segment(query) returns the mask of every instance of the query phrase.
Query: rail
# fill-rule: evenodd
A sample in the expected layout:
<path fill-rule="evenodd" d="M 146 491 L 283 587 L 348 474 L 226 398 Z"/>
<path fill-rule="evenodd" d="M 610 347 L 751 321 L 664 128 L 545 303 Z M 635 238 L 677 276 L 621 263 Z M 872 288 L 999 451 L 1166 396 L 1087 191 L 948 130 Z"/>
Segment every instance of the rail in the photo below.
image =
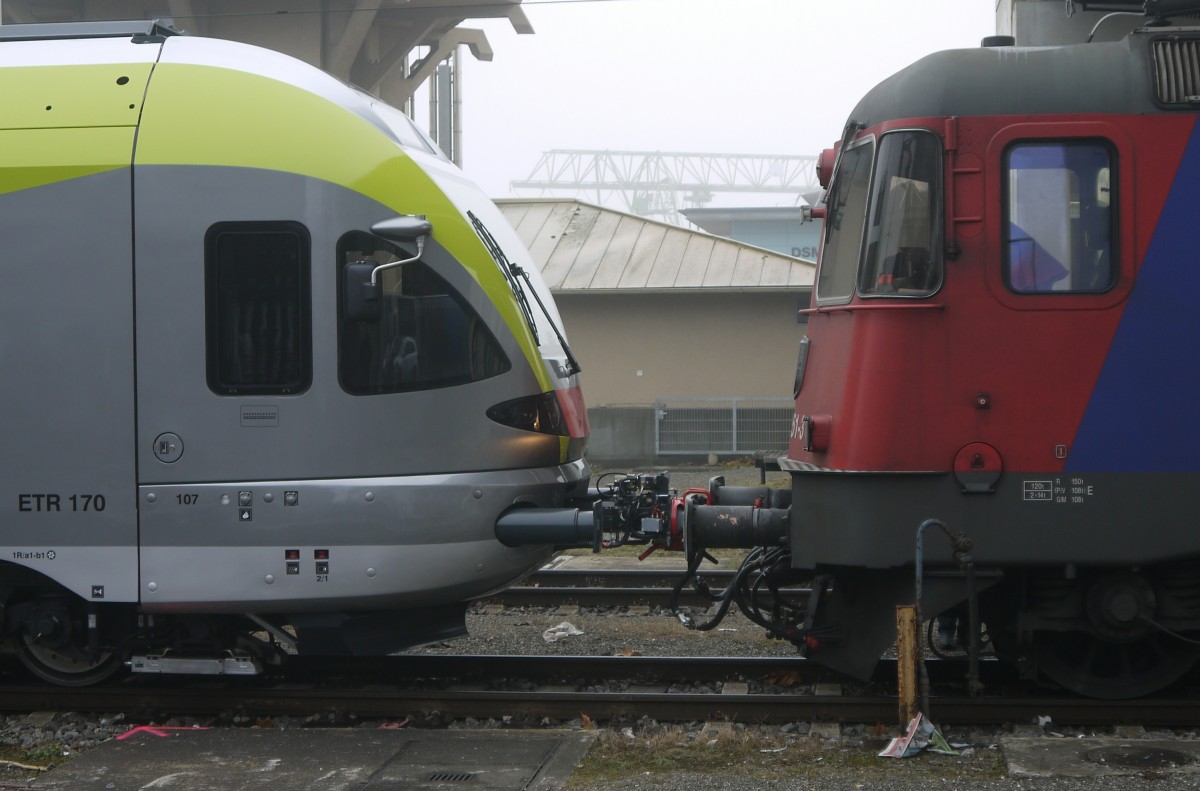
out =
<path fill-rule="evenodd" d="M 661 721 L 793 722 L 804 719 L 857 723 L 889 722 L 895 719 L 896 697 L 878 692 L 843 690 L 843 694 L 827 694 L 813 683 L 827 681 L 829 672 L 796 658 L 790 661 L 676 657 L 472 657 L 432 655 L 370 659 L 340 659 L 312 664 L 307 669 L 311 682 L 292 676 L 273 686 L 232 682 L 214 687 L 210 680 L 136 679 L 114 686 L 77 689 L 24 684 L 0 686 L 0 711 L 126 711 L 130 722 L 163 716 L 240 714 L 250 716 L 330 714 L 356 721 L 371 717 L 458 718 L 512 717 L 515 723 L 536 723 L 547 717 L 566 722 L 585 712 L 594 720 L 649 716 Z M 1039 716 L 1051 716 L 1055 724 L 1102 725 L 1125 723 L 1170 727 L 1192 727 L 1200 716 L 1200 701 L 1185 697 L 1107 701 L 1044 695 L 1036 689 L 1005 685 L 1009 694 L 972 697 L 946 689 L 936 698 L 939 725 L 1027 722 Z M 754 681 L 774 671 L 791 670 L 801 680 L 793 690 L 727 682 L 740 678 Z M 654 681 L 647 692 L 632 692 L 627 683 L 614 683 L 599 692 L 595 683 L 579 683 L 581 678 L 597 678 Z M 671 679 L 710 679 L 719 684 L 706 691 L 668 692 Z M 499 682 L 519 678 L 534 680 L 535 688 L 502 689 Z M 961 678 L 960 662 L 947 674 Z M 467 677 L 481 679 L 477 684 L 461 683 Z M 450 689 L 436 679 L 452 679 Z M 352 677 L 342 677 L 353 666 Z"/>

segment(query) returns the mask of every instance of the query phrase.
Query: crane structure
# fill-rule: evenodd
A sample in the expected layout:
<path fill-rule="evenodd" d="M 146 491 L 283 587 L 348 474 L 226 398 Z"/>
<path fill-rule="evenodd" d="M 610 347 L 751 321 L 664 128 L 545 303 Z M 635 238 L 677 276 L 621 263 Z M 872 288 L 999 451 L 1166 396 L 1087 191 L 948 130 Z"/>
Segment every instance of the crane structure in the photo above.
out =
<path fill-rule="evenodd" d="M 643 216 L 657 216 L 681 225 L 680 209 L 705 206 L 718 193 L 752 193 L 790 196 L 797 204 L 805 194 L 819 189 L 815 172 L 817 156 L 771 155 L 570 149 L 554 149 L 544 153 L 528 178 L 509 182 L 513 191 L 539 191 L 594 196 L 594 203 L 608 206 L 615 197 L 632 213 Z"/>

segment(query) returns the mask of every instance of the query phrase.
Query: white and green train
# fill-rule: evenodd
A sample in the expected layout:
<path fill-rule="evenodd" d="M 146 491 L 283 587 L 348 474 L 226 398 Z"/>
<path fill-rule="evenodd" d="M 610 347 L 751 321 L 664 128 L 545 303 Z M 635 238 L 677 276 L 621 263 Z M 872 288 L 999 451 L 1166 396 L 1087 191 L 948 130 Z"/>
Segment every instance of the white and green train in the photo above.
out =
<path fill-rule="evenodd" d="M 513 582 L 548 557 L 550 547 L 507 548 L 494 537 L 497 517 L 517 506 L 555 507 L 587 489 L 586 421 L 577 372 L 551 298 L 524 249 L 497 209 L 401 112 L 298 60 L 259 48 L 186 35 L 154 22 L 0 26 L 0 503 L 0 634 L 34 673 L 55 683 L 91 684 L 126 666 L 145 672 L 249 673 L 286 652 L 380 654 L 463 633 L 465 602 Z"/>

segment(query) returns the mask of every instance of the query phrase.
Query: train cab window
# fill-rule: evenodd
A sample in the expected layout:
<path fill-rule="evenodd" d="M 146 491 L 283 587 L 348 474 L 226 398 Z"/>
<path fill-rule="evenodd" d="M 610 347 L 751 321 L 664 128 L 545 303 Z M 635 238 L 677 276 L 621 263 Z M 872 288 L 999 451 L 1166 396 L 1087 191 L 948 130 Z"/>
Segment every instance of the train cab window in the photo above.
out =
<path fill-rule="evenodd" d="M 1114 285 L 1117 272 L 1114 241 L 1113 163 L 1110 149 L 1102 143 L 1088 142 L 1016 144 L 1005 155 L 1007 197 L 1005 203 L 1004 277 L 1007 286 L 1016 293 L 1033 294 L 1097 293 L 1106 291 Z"/>
<path fill-rule="evenodd" d="M 942 278 L 939 212 L 937 199 L 940 174 L 941 148 L 934 134 L 918 131 L 903 131 L 885 135 L 881 140 L 876 163 L 866 230 L 865 247 L 859 290 L 865 296 L 928 296 L 940 287 Z"/>
<path fill-rule="evenodd" d="M 338 331 L 338 373 L 342 388 L 353 395 L 385 394 L 448 387 L 482 380 L 508 371 L 511 365 L 493 335 L 463 297 L 429 266 L 420 260 L 381 270 L 382 298 L 377 316 L 363 322 L 340 316 Z M 338 245 L 338 288 L 345 288 L 343 271 L 348 264 L 362 262 L 385 264 L 408 258 L 412 255 L 361 231 L 345 235 Z"/>
<path fill-rule="evenodd" d="M 309 234 L 301 224 L 290 222 L 223 222 L 210 227 L 205 240 L 207 379 L 210 389 L 221 395 L 286 395 L 304 392 L 311 382 Z"/>
<path fill-rule="evenodd" d="M 872 138 L 867 138 L 842 153 L 826 199 L 827 213 L 824 227 L 825 237 L 816 286 L 816 297 L 818 305 L 848 301 L 853 292 L 858 268 L 866 212 L 874 147 Z"/>

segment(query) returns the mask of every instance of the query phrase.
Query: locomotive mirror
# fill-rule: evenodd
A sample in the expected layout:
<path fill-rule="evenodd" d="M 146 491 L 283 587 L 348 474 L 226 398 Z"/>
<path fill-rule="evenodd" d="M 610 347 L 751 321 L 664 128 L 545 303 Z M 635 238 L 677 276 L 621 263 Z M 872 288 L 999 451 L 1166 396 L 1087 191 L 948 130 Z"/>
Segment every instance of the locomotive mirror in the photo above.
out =
<path fill-rule="evenodd" d="M 415 215 L 403 215 L 378 222 L 371 226 L 371 232 L 389 241 L 400 242 L 420 241 L 421 237 L 432 235 L 432 224 L 423 217 Z"/>
<path fill-rule="evenodd" d="M 432 234 L 432 224 L 423 217 L 412 215 L 402 215 L 375 223 L 370 227 L 373 234 L 389 242 L 398 243 L 416 243 L 416 253 L 413 257 L 384 263 L 369 260 L 357 261 L 347 264 L 343 272 L 343 319 L 353 322 L 374 322 L 379 320 L 381 300 L 383 288 L 381 275 L 383 271 L 417 261 L 421 258 L 426 237 Z"/>

